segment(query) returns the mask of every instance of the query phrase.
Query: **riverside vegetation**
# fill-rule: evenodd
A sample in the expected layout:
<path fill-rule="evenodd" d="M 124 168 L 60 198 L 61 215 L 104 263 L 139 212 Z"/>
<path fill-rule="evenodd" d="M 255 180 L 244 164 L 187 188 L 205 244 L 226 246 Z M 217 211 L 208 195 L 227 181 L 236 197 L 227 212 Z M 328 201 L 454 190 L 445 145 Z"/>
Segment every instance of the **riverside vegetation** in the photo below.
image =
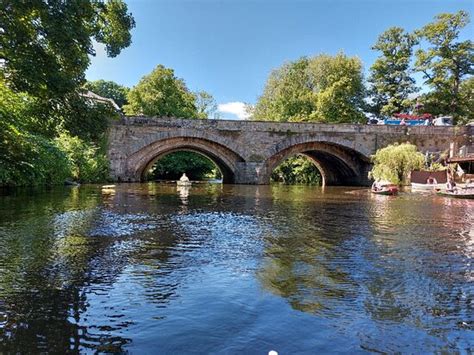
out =
<path fill-rule="evenodd" d="M 136 25 L 123 0 L 83 1 L 80 6 L 72 2 L 59 3 L 43 1 L 20 3 L 11 0 L 3 2 L 5 15 L 1 20 L 0 59 L 3 64 L 0 69 L 0 186 L 60 184 L 69 179 L 81 182 L 105 182 L 108 177 L 105 134 L 109 120 L 121 115 L 109 105 L 85 98 L 83 93 L 88 90 L 115 101 L 126 115 L 170 116 L 202 119 L 218 118 L 217 105 L 211 94 L 203 91 L 193 92 L 188 89 L 184 80 L 177 77 L 172 69 L 159 65 L 131 89 L 110 81 L 86 82 L 84 73 L 90 63 L 89 55 L 94 55 L 93 41 L 103 43 L 109 56 L 114 57 L 131 44 L 131 29 Z M 256 120 L 305 121 L 328 123 L 364 123 L 368 113 L 381 117 L 414 109 L 435 114 L 452 114 L 457 124 L 467 123 L 474 115 L 474 68 L 474 46 L 471 40 L 460 40 L 460 32 L 470 21 L 467 11 L 460 11 L 454 14 L 439 14 L 433 22 L 412 33 L 395 26 L 381 34 L 373 48 L 381 54 L 371 67 L 368 81 L 364 80 L 362 62 L 356 57 L 350 57 L 341 52 L 334 56 L 323 54 L 286 63 L 270 74 L 263 92 L 254 106 L 247 105 L 251 118 Z M 151 179 L 174 178 L 186 170 L 193 179 L 219 178 L 219 171 L 206 157 L 189 152 L 179 152 L 158 161 L 151 171 Z M 306 156 L 296 156 L 289 159 L 274 171 L 272 179 L 278 182 L 320 184 L 321 178 L 318 171 Z M 413 94 L 419 91 L 412 76 L 415 72 L 423 74 L 425 89 L 415 101 Z"/>

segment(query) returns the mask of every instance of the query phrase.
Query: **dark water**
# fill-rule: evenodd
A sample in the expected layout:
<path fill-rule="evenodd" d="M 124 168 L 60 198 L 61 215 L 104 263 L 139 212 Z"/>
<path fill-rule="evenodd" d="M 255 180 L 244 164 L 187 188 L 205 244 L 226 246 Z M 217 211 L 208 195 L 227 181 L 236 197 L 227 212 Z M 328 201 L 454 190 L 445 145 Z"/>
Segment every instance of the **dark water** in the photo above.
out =
<path fill-rule="evenodd" d="M 104 190 L 97 186 L 61 188 L 38 192 L 22 190 L 0 197 L 0 352 L 110 352 L 155 353 L 267 354 L 271 349 L 283 354 L 327 352 L 362 353 L 366 352 L 411 353 L 429 352 L 470 353 L 474 352 L 474 204 L 470 201 L 407 193 L 395 198 L 341 188 L 324 189 L 306 187 L 202 185 L 179 191 L 176 187 L 151 184 L 132 184 Z"/>

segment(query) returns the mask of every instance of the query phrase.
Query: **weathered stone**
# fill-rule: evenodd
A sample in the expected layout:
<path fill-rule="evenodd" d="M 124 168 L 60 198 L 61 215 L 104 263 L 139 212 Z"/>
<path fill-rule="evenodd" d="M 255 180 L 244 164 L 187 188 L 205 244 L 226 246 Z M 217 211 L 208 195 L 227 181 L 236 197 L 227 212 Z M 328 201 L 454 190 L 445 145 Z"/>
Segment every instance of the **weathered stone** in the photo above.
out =
<path fill-rule="evenodd" d="M 182 150 L 194 151 L 203 154 L 213 160 L 221 170 L 226 183 L 251 184 L 268 184 L 272 170 L 285 159 L 296 154 L 305 154 L 313 161 L 321 172 L 325 183 L 329 185 L 369 185 L 367 174 L 370 168 L 370 157 L 376 150 L 396 142 L 410 142 L 416 144 L 421 151 L 439 152 L 448 150 L 451 142 L 455 142 L 459 146 L 472 144 L 472 127 L 394 126 L 303 123 L 289 123 L 213 120 L 200 120 L 169 118 L 123 117 L 120 121 L 112 121 L 109 133 L 109 145 L 108 152 L 112 178 L 121 181 L 140 181 L 146 172 L 157 159 L 172 152 Z"/>

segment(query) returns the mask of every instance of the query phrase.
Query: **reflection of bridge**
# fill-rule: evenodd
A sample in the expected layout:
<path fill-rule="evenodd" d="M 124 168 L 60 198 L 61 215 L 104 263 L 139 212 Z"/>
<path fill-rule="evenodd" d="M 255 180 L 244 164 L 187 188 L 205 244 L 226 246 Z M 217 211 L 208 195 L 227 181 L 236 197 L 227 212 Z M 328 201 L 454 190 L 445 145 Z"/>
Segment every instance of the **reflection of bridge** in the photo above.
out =
<path fill-rule="evenodd" d="M 364 185 L 369 183 L 367 176 L 370 165 L 369 157 L 378 149 L 395 142 L 411 142 L 417 145 L 421 151 L 447 151 L 451 142 L 456 142 L 459 146 L 472 144 L 472 127 L 426 127 L 349 125 L 345 124 L 334 125 L 310 123 L 287 123 L 163 118 L 125 117 L 112 123 L 109 133 L 109 147 L 108 152 L 112 177 L 120 181 L 140 181 L 155 161 L 169 153 L 182 150 L 200 153 L 211 159 L 221 170 L 225 183 L 250 184 L 268 184 L 272 170 L 285 159 L 296 154 L 304 154 L 312 160 L 321 172 L 326 185 Z"/>

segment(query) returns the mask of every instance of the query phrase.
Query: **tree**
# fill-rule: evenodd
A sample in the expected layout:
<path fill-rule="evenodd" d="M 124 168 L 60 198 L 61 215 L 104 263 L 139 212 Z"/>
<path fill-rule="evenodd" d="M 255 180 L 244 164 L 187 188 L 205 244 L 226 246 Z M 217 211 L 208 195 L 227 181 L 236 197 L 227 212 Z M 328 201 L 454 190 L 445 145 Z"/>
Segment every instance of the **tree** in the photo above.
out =
<path fill-rule="evenodd" d="M 91 91 L 100 96 L 107 98 L 113 99 L 118 106 L 121 107 L 127 103 L 127 95 L 130 89 L 124 86 L 118 84 L 112 81 L 99 80 L 95 81 L 88 81 L 84 84 L 84 88 Z"/>
<path fill-rule="evenodd" d="M 360 122 L 365 119 L 361 109 L 363 102 L 364 91 L 361 61 L 355 57 L 348 57 L 342 53 L 335 56 L 321 55 L 311 58 L 303 57 L 293 62 L 287 63 L 272 72 L 267 81 L 263 94 L 259 98 L 253 110 L 253 119 L 259 120 L 282 121 L 310 121 L 334 123 L 351 122 Z"/>
<path fill-rule="evenodd" d="M 198 153 L 183 151 L 179 151 L 167 155 L 157 161 L 154 165 L 151 172 L 151 178 L 154 179 L 177 180 L 181 177 L 184 172 L 192 180 L 202 180 L 211 177 L 220 177 L 220 172 L 212 161 Z"/>
<path fill-rule="evenodd" d="M 212 95 L 204 91 L 200 91 L 195 93 L 194 92 L 196 102 L 196 106 L 198 117 L 203 119 L 212 118 L 216 119 L 219 118 L 219 114 L 217 112 L 217 104 L 215 100 Z"/>
<path fill-rule="evenodd" d="M 104 44 L 108 55 L 114 57 L 131 43 L 130 31 L 135 25 L 132 15 L 127 13 L 127 5 L 121 0 L 93 0 L 49 1 L 45 0 L 29 1 L 3 0 L 0 24 L 0 61 L 4 63 L 0 68 L 2 76 L 8 80 L 8 84 L 16 91 L 28 93 L 33 96 L 48 100 L 61 99 L 78 88 L 84 82 L 84 73 L 90 62 L 89 55 L 95 55 L 93 41 Z"/>
<path fill-rule="evenodd" d="M 319 171 L 313 163 L 308 158 L 303 155 L 297 155 L 287 159 L 275 168 L 272 173 L 271 178 L 272 181 L 279 182 L 286 184 L 296 184 L 321 185 L 321 176 Z"/>
<path fill-rule="evenodd" d="M 419 38 L 427 41 L 430 47 L 425 50 L 420 48 L 416 53 L 416 60 L 415 67 L 417 71 L 422 72 L 426 83 L 433 91 L 424 97 L 428 105 L 424 102 L 427 107 L 434 102 L 436 106 L 431 113 L 438 114 L 451 114 L 457 119 L 462 114 L 461 107 L 460 87 L 463 79 L 470 75 L 474 75 L 474 46 L 472 40 L 458 41 L 460 30 L 466 26 L 469 22 L 469 16 L 467 12 L 461 10 L 455 14 L 440 14 L 435 17 L 435 21 L 425 26 L 417 32 Z"/>
<path fill-rule="evenodd" d="M 196 96 L 188 90 L 184 81 L 176 77 L 173 69 L 166 68 L 162 65 L 158 65 L 150 74 L 143 77 L 136 86 L 131 89 L 127 97 L 129 103 L 124 106 L 125 113 L 129 115 L 164 116 L 190 118 L 195 118 L 199 117 L 196 105 Z"/>
<path fill-rule="evenodd" d="M 425 158 L 423 154 L 417 151 L 417 146 L 409 143 L 405 143 L 401 144 L 390 145 L 384 148 L 377 150 L 376 154 L 371 157 L 374 165 L 369 175 L 371 178 L 390 181 L 391 183 L 402 184 L 406 183 L 410 172 L 413 170 L 423 169 L 425 165 Z"/>
<path fill-rule="evenodd" d="M 381 55 L 371 67 L 371 74 L 368 80 L 372 85 L 371 91 L 373 103 L 374 113 L 378 115 L 386 115 L 390 116 L 394 113 L 405 112 L 410 108 L 411 104 L 409 97 L 410 94 L 416 92 L 415 81 L 410 75 L 410 62 L 413 50 L 413 47 L 416 42 L 415 36 L 407 33 L 401 28 L 397 27 L 391 27 L 379 36 L 377 41 L 371 49 L 380 51 Z"/>
<path fill-rule="evenodd" d="M 470 77 L 461 83 L 459 92 L 460 98 L 460 118 L 457 123 L 464 123 L 473 122 L 474 118 L 474 77 Z"/>

